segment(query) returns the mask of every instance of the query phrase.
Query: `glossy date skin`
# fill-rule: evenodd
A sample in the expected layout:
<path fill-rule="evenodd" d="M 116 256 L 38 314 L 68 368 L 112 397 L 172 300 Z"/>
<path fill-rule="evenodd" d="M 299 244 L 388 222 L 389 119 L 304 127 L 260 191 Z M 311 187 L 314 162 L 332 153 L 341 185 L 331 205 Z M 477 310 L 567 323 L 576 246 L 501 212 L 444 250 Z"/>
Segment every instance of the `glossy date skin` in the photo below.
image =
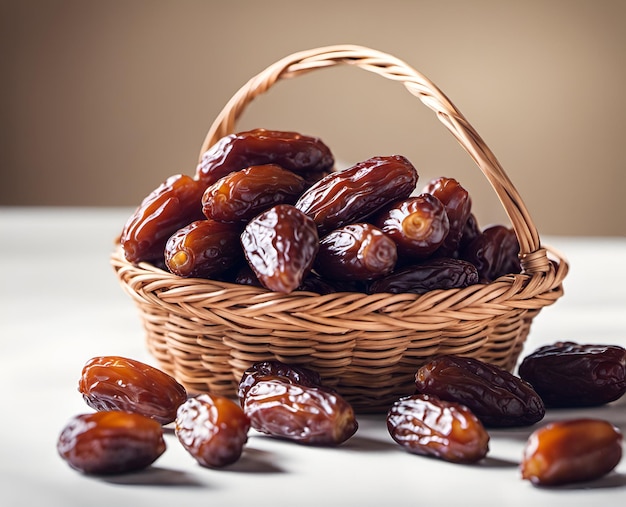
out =
<path fill-rule="evenodd" d="M 241 243 L 248 263 L 263 286 L 272 291 L 289 293 L 298 288 L 311 269 L 319 248 L 319 238 L 314 221 L 292 205 L 281 204 L 271 208 L 257 216 L 248 223 L 241 235 Z"/>
<path fill-rule="evenodd" d="M 321 387 L 312 387 L 290 382 L 281 377 L 270 377 L 260 380 L 250 387 L 244 399 L 243 409 L 251 421 L 251 426 L 259 432 L 305 445 L 320 446 L 337 446 L 349 439 L 357 430 L 358 426 L 353 409 L 341 396 L 332 390 Z"/>
<path fill-rule="evenodd" d="M 443 355 L 429 361 L 418 369 L 415 378 L 417 392 L 436 396 L 444 400 L 460 403 L 469 408 L 481 421 L 486 427 L 518 427 L 531 425 L 541 420 L 545 414 L 545 405 L 531 385 L 507 371 L 494 365 L 489 364 L 474 358 L 451 355 Z"/>
<path fill-rule="evenodd" d="M 241 226 L 237 224 L 226 223 L 208 219 L 203 219 L 191 223 L 176 231 L 167 241 L 164 251 L 166 268 L 171 272 L 182 277 L 194 277 L 209 278 L 217 276 L 238 265 L 243 258 L 243 254 L 240 243 Z"/>
<path fill-rule="evenodd" d="M 219 468 L 232 464 L 240 458 L 247 440 L 250 427 L 250 421 L 238 404 L 223 396 L 207 394 L 202 394 L 194 398 L 191 398 L 179 407 L 175 425 L 175 432 L 178 439 L 186 450 L 203 466 L 211 468 Z"/>
<path fill-rule="evenodd" d="M 73 468 L 86 474 L 100 475 L 121 474 L 146 468 L 159 458 L 166 449 L 161 424 L 154 420 L 136 413 L 113 410 L 75 416 L 63 429 L 57 441 L 57 450 L 61 457 Z"/>
<path fill-rule="evenodd" d="M 394 200 L 407 198 L 417 185 L 418 174 L 413 165 L 403 156 L 392 156 L 374 157 L 341 171 L 330 174 L 313 185 L 301 195 L 295 206 L 314 220 L 318 227 L 320 235 L 324 235 L 337 228 L 352 223 L 360 222 Z"/>
<path fill-rule="evenodd" d="M 275 165 L 270 164 L 250 167 L 228 174 L 206 189 L 202 198 L 202 211 L 207 218 L 222 222 L 246 222 L 263 211 L 275 205 L 284 203 L 293 205 L 308 185 L 303 178 L 292 172 Z"/>
<path fill-rule="evenodd" d="M 371 224 L 363 222 L 361 223 L 349 224 L 334 230 L 320 240 L 318 252 L 314 264 L 314 270 L 324 278 L 332 280 L 348 281 L 352 280 L 365 281 L 377 279 L 389 274 L 395 267 L 398 257 L 396 244 L 383 231 Z"/>
<path fill-rule="evenodd" d="M 206 187 L 199 182 L 186 175 L 174 175 L 169 178 L 147 196 L 129 218 L 124 227 L 120 238 L 120 242 L 126 259 L 133 263 L 162 261 L 166 242 L 174 232 L 193 221 L 204 218 L 201 205 L 201 197 Z"/>
<path fill-rule="evenodd" d="M 480 421 L 468 408 L 460 404 L 441 400 L 435 396 L 417 394 L 402 398 L 393 404 L 386 417 L 388 431 L 393 440 L 411 453 L 433 457 L 456 463 L 474 463 L 485 457 L 489 449 L 489 435 Z"/>
<path fill-rule="evenodd" d="M 434 253 L 443 243 L 449 232 L 449 220 L 445 208 L 439 199 L 430 194 L 425 193 L 405 200 L 396 201 L 379 212 L 372 222 L 396 243 L 399 257 L 414 260 L 424 259 Z"/>
<path fill-rule="evenodd" d="M 580 418 L 553 422 L 533 432 L 528 439 L 523 452 L 521 467 L 521 477 L 539 486 L 553 486 L 597 479 L 607 474 L 617 466 L 622 456 L 622 433 L 608 421 L 592 418 Z"/>
<path fill-rule="evenodd" d="M 543 346 L 524 358 L 519 367 L 519 376 L 530 383 L 542 398 L 547 407 L 575 407 L 598 406 L 617 400 L 626 393 L 626 349 L 620 346 L 588 344 L 582 344 L 566 341 Z"/>
<path fill-rule="evenodd" d="M 89 360 L 83 368 L 77 388 L 89 406 L 99 411 L 117 410 L 137 413 L 153 419 L 161 424 L 166 424 L 174 421 L 178 407 L 188 398 L 185 388 L 169 375 L 158 369 L 139 361 L 119 356 L 98 356 Z"/>
<path fill-rule="evenodd" d="M 303 366 L 287 364 L 276 360 L 269 360 L 255 363 L 245 370 L 238 385 L 237 395 L 241 405 L 243 406 L 244 400 L 250 388 L 260 380 L 271 378 L 279 378 L 287 382 L 309 387 L 318 387 L 322 385 L 322 381 L 320 375 L 315 371 Z"/>
<path fill-rule="evenodd" d="M 453 178 L 445 177 L 440 177 L 432 180 L 424 187 L 423 192 L 432 194 L 442 202 L 446 210 L 449 221 L 449 231 L 443 243 L 438 251 L 438 256 L 452 256 L 458 249 L 466 223 L 471 213 L 471 199 L 468 192 L 458 181 Z"/>
<path fill-rule="evenodd" d="M 519 244 L 513 229 L 500 225 L 494 225 L 487 228 L 467 243 L 461 251 L 460 256 L 476 266 L 482 282 L 488 283 L 501 276 L 511 273 L 519 273 L 521 269 L 518 255 L 520 250 Z"/>
<path fill-rule="evenodd" d="M 389 275 L 372 282 L 368 287 L 368 293 L 408 293 L 423 294 L 432 290 L 443 289 L 463 288 L 479 282 L 478 272 L 472 264 L 459 259 L 449 258 L 436 258 L 431 260 L 427 260 L 420 263 L 399 268 Z"/>
<path fill-rule="evenodd" d="M 329 148 L 318 138 L 304 135 L 294 132 L 270 130 L 266 129 L 256 129 L 226 136 L 221 139 L 204 153 L 196 170 L 196 179 L 200 180 L 207 187 L 229 173 L 257 165 L 274 164 L 300 175 L 309 182 L 315 181 L 332 170 L 334 163 L 334 158 Z"/>

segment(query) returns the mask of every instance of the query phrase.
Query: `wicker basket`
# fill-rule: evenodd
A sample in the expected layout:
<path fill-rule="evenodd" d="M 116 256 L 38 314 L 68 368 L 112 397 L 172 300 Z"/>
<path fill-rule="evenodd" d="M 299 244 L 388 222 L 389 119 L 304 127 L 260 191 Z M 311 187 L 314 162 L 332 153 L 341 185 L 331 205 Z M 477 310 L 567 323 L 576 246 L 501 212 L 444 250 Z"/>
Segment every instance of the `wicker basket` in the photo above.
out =
<path fill-rule="evenodd" d="M 541 246 L 538 233 L 519 194 L 488 147 L 446 96 L 430 81 L 401 60 L 365 47 L 341 45 L 314 49 L 287 56 L 254 77 L 233 96 L 212 125 L 200 150 L 201 155 L 218 139 L 234 132 L 234 124 L 248 103 L 279 80 L 295 77 L 308 71 L 338 65 L 355 66 L 401 83 L 408 91 L 432 109 L 484 173 L 506 211 L 520 243 L 522 274 L 509 274 L 489 283 L 458 289 L 432 291 L 423 295 L 342 293 L 322 295 L 307 292 L 275 293 L 259 288 L 203 279 L 184 279 L 145 263 L 134 265 L 126 261 L 120 248 L 114 250 L 111 261 L 122 285 L 138 307 L 147 336 L 147 346 L 162 368 L 180 381 L 191 393 L 207 391 L 232 396 L 244 370 L 253 362 L 270 359 L 305 365 L 318 371 L 327 385 L 333 386 L 349 400 L 358 412 L 384 412 L 396 398 L 414 391 L 414 375 L 418 367 L 435 354 L 452 353 L 470 356 L 513 370 L 521 352 L 533 319 L 543 307 L 552 304 L 562 295 L 562 283 L 569 266 L 561 256 Z"/>

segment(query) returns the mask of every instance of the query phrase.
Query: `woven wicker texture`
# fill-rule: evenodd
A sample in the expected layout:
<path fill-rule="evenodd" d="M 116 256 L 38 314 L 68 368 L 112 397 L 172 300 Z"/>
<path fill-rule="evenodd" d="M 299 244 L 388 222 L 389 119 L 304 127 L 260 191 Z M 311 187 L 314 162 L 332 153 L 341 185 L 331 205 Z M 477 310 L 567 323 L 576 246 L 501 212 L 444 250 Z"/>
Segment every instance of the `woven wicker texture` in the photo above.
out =
<path fill-rule="evenodd" d="M 562 282 L 569 269 L 564 257 L 543 247 L 535 226 L 518 192 L 488 147 L 452 103 L 432 82 L 402 61 L 390 55 L 364 47 L 340 45 L 314 49 L 289 55 L 252 78 L 232 97 L 212 125 L 200 150 L 200 156 L 221 137 L 235 132 L 235 123 L 249 103 L 278 81 L 318 69 L 339 65 L 355 66 L 398 82 L 431 109 L 476 163 L 491 184 L 507 214 L 519 240 L 522 273 L 503 276 L 491 283 L 459 289 L 432 291 L 424 295 L 342 293 L 325 295 L 303 292 L 280 294 L 259 288 L 201 279 L 183 279 L 145 263 L 134 265 L 126 261 L 120 248 L 113 252 L 111 262 L 123 287 L 136 303 L 146 331 L 148 347 L 163 369 L 177 378 L 191 392 L 210 392 L 232 396 L 243 372 L 252 362 L 270 359 L 305 365 L 318 371 L 327 385 L 334 386 L 360 413 L 385 411 L 396 398 L 414 391 L 414 373 L 429 357 L 444 353 L 466 354 L 513 370 L 534 318 L 543 307 L 553 304 L 562 294 Z"/>

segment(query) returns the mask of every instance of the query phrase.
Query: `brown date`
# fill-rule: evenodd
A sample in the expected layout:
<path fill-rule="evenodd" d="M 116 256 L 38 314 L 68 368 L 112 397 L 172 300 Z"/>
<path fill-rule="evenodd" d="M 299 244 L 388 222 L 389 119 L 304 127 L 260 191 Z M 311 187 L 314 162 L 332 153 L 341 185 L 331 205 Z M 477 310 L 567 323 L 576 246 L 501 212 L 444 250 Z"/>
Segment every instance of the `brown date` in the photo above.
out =
<path fill-rule="evenodd" d="M 97 475 L 118 474 L 139 470 L 148 467 L 166 450 L 162 427 L 157 421 L 135 413 L 113 410 L 75 416 L 63 429 L 57 441 L 57 449 L 59 454 L 71 467 L 84 473 Z"/>
<path fill-rule="evenodd" d="M 276 164 L 287 170 L 292 171 L 302 176 L 308 181 L 315 181 L 323 174 L 330 172 L 334 165 L 334 158 L 329 148 L 318 138 L 304 135 L 294 132 L 287 132 L 263 129 L 255 129 L 248 131 L 229 135 L 222 138 L 202 155 L 201 160 L 196 170 L 196 178 L 204 183 L 206 188 L 229 173 L 257 165 Z"/>
<path fill-rule="evenodd" d="M 255 363 L 245 370 L 239 383 L 237 394 L 242 406 L 247 393 L 252 386 L 261 380 L 269 378 L 279 378 L 285 381 L 304 386 L 311 387 L 321 386 L 322 382 L 319 374 L 312 370 L 303 366 L 293 365 L 288 364 L 275 360 L 268 360 Z"/>
<path fill-rule="evenodd" d="M 470 213 L 463 230 L 460 241 L 459 246 L 459 251 L 462 252 L 465 247 L 481 233 L 480 227 L 476 218 L 474 214 Z"/>
<path fill-rule="evenodd" d="M 230 399 L 223 396 L 203 394 L 187 400 L 178 410 L 175 426 L 176 436 L 183 446 L 203 467 L 219 468 L 236 462 L 240 457 L 247 441 L 250 422 L 240 406 Z"/>
<path fill-rule="evenodd" d="M 137 413 L 149 417 L 162 424 L 170 423 L 175 419 L 177 409 L 187 398 L 186 389 L 172 377 L 161 370 L 139 361 L 118 356 L 98 356 L 89 360 L 83 368 L 77 388 L 89 406 L 99 411 L 117 410 Z"/>
<path fill-rule="evenodd" d="M 436 251 L 444 241 L 449 231 L 449 220 L 443 204 L 431 194 L 424 193 L 404 200 L 396 201 L 379 212 L 372 222 L 377 226 L 396 243 L 399 257 L 416 260 L 426 258 Z"/>
<path fill-rule="evenodd" d="M 518 256 L 520 249 L 514 230 L 501 225 L 494 225 L 487 228 L 472 240 L 467 243 L 460 253 L 460 257 L 475 265 L 477 269 L 482 282 L 490 282 L 501 276 L 511 273 L 519 273 L 521 269 Z"/>
<path fill-rule="evenodd" d="M 622 456 L 622 434 L 617 428 L 607 421 L 591 418 L 580 418 L 553 422 L 536 430 L 530 435 L 524 448 L 521 469 L 522 478 L 530 481 L 537 486 L 553 486 L 597 479 L 607 474 L 617 466 Z"/>
<path fill-rule="evenodd" d="M 314 221 L 292 205 L 279 204 L 258 215 L 247 224 L 241 236 L 241 241 L 246 259 L 262 285 L 269 290 L 286 293 L 291 292 L 301 285 L 302 281 L 311 269 L 319 247 L 319 239 Z"/>
<path fill-rule="evenodd" d="M 294 204 L 307 186 L 305 180 L 296 174 L 276 165 L 266 165 L 252 166 L 242 170 L 233 172 L 223 177 L 205 190 L 202 199 L 202 207 L 204 215 L 208 218 L 222 222 L 246 222 L 263 211 L 275 205 L 283 203 Z"/>
<path fill-rule="evenodd" d="M 462 288 L 478 283 L 478 272 L 472 264 L 459 259 L 447 258 L 436 258 L 423 261 L 421 263 L 402 267 L 390 274 L 371 283 L 368 288 L 368 293 L 409 293 L 422 294 L 433 290 L 442 289 Z"/>
<path fill-rule="evenodd" d="M 146 197 L 125 223 L 120 239 L 121 244 L 125 257 L 129 262 L 136 263 L 143 261 L 150 262 L 158 261 L 163 259 L 165 245 L 169 237 L 180 228 L 196 220 L 204 218 L 202 213 L 201 198 L 206 187 L 199 182 L 186 175 L 176 175 L 170 177 Z"/>
<path fill-rule="evenodd" d="M 389 274 L 394 268 L 398 257 L 396 243 L 381 230 L 372 224 L 362 222 L 346 225 L 332 231 L 320 240 L 318 252 L 314 264 L 314 270 L 324 278 L 343 281 L 356 280 L 366 281 L 376 279 Z"/>
<path fill-rule="evenodd" d="M 541 397 L 546 405 L 552 407 L 574 407 L 599 406 L 616 400 L 626 393 L 626 349 L 620 346 L 583 344 L 566 341 L 540 347 L 522 360 L 518 372 L 521 378 L 529 382 Z"/>
<path fill-rule="evenodd" d="M 545 407 L 540 397 L 527 382 L 501 368 L 474 358 L 451 355 L 445 355 L 434 358 L 420 367 L 415 375 L 415 382 L 418 392 L 436 396 L 444 400 L 460 403 L 468 407 L 482 422 L 486 427 L 510 427 L 531 425 L 541 420 L 545 414 Z"/>
<path fill-rule="evenodd" d="M 360 222 L 394 200 L 407 198 L 415 188 L 418 178 L 417 170 L 404 156 L 392 156 L 374 157 L 341 171 L 332 173 L 320 180 L 303 193 L 296 203 L 295 206 L 313 219 L 322 235 L 347 224 Z"/>
<path fill-rule="evenodd" d="M 191 223 L 176 231 L 168 240 L 165 246 L 165 262 L 169 271 L 181 277 L 194 277 L 209 278 L 220 274 L 238 265 L 243 256 L 240 241 L 241 227 L 237 224 L 226 223 L 208 219 L 203 219 Z"/>
<path fill-rule="evenodd" d="M 449 221 L 449 231 L 437 254 L 444 257 L 451 256 L 456 252 L 459 246 L 465 225 L 471 213 L 471 199 L 466 189 L 462 187 L 458 181 L 452 178 L 444 177 L 440 177 L 432 180 L 424 187 L 423 192 L 432 194 L 442 202 L 446 210 Z"/>
<path fill-rule="evenodd" d="M 434 396 L 418 394 L 401 398 L 393 404 L 386 417 L 388 431 L 393 440 L 411 453 L 430 456 L 456 463 L 474 463 L 485 457 L 489 449 L 489 435 L 480 421 L 468 408 L 460 404 L 441 400 Z"/>
<path fill-rule="evenodd" d="M 250 419 L 252 428 L 260 432 L 306 445 L 335 446 L 347 441 L 357 430 L 358 426 L 352 406 L 333 390 L 291 383 L 282 377 L 272 377 L 257 381 L 248 391 L 244 399 L 243 409 Z"/>

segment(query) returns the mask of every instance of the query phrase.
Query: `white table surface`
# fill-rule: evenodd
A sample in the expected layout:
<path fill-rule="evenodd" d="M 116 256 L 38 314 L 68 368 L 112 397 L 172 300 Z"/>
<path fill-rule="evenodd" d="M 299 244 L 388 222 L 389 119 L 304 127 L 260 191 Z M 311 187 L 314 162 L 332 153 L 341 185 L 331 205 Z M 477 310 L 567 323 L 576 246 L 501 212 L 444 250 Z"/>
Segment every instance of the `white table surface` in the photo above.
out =
<path fill-rule="evenodd" d="M 335 449 L 305 447 L 252 433 L 241 461 L 221 471 L 202 468 L 183 450 L 172 432 L 166 433 L 167 450 L 151 468 L 139 473 L 105 478 L 85 476 L 71 469 L 56 453 L 57 434 L 74 414 L 91 412 L 76 389 L 82 365 L 95 355 L 123 355 L 155 364 L 144 347 L 143 333 L 132 301 L 120 288 L 108 261 L 114 240 L 131 210 L 120 209 L 0 208 L 0 378 L 2 389 L 0 428 L 0 506 L 13 506 L 228 506 L 319 506 L 323 505 L 394 506 L 416 505 L 513 506 L 626 506 L 626 457 L 612 474 L 594 482 L 549 489 L 537 488 L 520 478 L 518 467 L 524 442 L 533 428 L 491 430 L 490 454 L 477 465 L 458 465 L 409 454 L 392 441 L 386 431 L 384 416 L 360 416 L 358 433 L 342 447 Z M 570 272 L 565 282 L 565 296 L 536 317 L 522 357 L 542 344 L 563 340 L 626 346 L 626 238 L 573 238 L 551 237 L 542 241 L 562 251 L 570 262 Z M 585 415 L 608 419 L 626 434 L 626 396 L 616 402 L 597 409 L 549 411 L 540 425 L 553 420 Z"/>

